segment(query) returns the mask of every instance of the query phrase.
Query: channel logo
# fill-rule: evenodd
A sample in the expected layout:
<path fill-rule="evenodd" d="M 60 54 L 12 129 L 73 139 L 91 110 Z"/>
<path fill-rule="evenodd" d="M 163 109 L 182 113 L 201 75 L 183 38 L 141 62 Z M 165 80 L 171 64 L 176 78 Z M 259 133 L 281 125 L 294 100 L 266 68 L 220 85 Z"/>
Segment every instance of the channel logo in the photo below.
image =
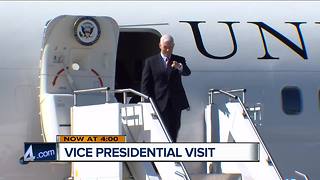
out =
<path fill-rule="evenodd" d="M 24 161 L 55 161 L 57 156 L 56 145 L 56 143 L 25 143 L 24 146 Z"/>

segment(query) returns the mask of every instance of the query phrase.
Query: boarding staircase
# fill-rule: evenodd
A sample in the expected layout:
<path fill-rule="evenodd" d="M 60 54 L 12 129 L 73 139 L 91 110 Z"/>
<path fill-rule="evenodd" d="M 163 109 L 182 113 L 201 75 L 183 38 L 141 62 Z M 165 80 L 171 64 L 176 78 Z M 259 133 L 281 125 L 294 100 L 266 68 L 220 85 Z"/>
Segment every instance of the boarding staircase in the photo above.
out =
<path fill-rule="evenodd" d="M 74 105 L 71 110 L 72 117 L 71 120 L 71 134 L 74 135 L 126 135 L 127 142 L 165 142 L 170 143 L 172 142 L 162 122 L 159 114 L 155 107 L 152 99 L 138 92 L 131 89 L 117 90 L 110 91 L 109 88 L 99 88 L 93 89 L 75 91 L 74 100 Z M 158 180 L 162 179 L 191 180 L 182 162 L 177 163 L 173 162 L 98 162 L 72 162 L 72 175 L 73 179 L 115 179 Z M 106 103 L 86 106 L 78 106 L 77 96 L 83 94 L 97 93 L 98 92 L 106 93 Z M 137 104 L 127 104 L 127 93 L 133 93 L 141 97 L 142 102 Z M 112 102 L 113 93 L 122 93 L 124 97 L 124 103 Z"/>
<path fill-rule="evenodd" d="M 152 99 L 132 89 L 114 90 L 109 90 L 109 88 L 97 88 L 93 89 L 75 91 L 74 98 L 74 105 L 71 110 L 72 117 L 71 122 L 71 134 L 74 135 L 100 135 L 125 134 L 127 137 L 127 142 L 163 142 L 172 143 L 171 139 L 166 130 L 162 122 L 161 117 L 158 112 Z M 101 162 L 97 163 L 93 162 L 72 162 L 72 179 L 120 179 L 151 180 L 228 180 L 242 180 L 241 174 L 237 172 L 217 173 L 212 173 L 195 174 L 189 175 L 183 163 L 171 162 Z M 78 106 L 77 96 L 83 94 L 98 93 L 96 92 L 106 93 L 106 102 L 103 104 L 84 106 Z M 141 102 L 136 104 L 128 104 L 128 93 L 137 95 L 141 97 Z M 123 103 L 112 102 L 113 93 L 123 93 Z M 90 123 L 87 122 L 90 118 Z M 103 174 L 99 173 L 106 172 Z"/>
<path fill-rule="evenodd" d="M 259 162 L 207 162 L 207 172 L 222 173 L 238 173 L 242 175 L 242 179 L 248 180 L 265 179 L 270 179 L 274 180 L 278 179 L 282 179 L 280 174 L 269 152 L 257 130 L 250 116 L 248 111 L 250 108 L 245 107 L 243 101 L 245 98 L 244 94 L 246 89 L 242 89 L 226 91 L 215 89 L 211 89 L 209 92 L 209 103 L 205 110 L 206 134 L 206 142 L 226 142 L 230 143 L 253 142 L 258 142 L 260 146 Z M 223 95 L 230 99 L 225 103 L 219 104 L 214 101 L 214 95 Z M 242 94 L 242 98 L 233 94 L 241 92 Z"/>

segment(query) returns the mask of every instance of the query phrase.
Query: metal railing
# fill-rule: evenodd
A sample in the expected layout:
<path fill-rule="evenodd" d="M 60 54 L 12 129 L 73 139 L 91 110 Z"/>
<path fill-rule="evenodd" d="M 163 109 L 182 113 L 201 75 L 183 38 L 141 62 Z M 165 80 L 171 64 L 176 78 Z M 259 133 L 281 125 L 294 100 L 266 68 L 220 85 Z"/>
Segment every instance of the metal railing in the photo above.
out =
<path fill-rule="evenodd" d="M 238 89 L 226 91 L 221 90 L 217 89 L 210 89 L 208 93 L 209 97 L 209 104 L 213 104 L 213 96 L 217 94 L 221 94 L 221 93 L 226 95 L 230 97 L 235 99 L 235 95 L 231 94 L 232 93 L 241 93 L 242 97 L 242 102 L 245 103 L 245 97 L 246 89 Z"/>
<path fill-rule="evenodd" d="M 309 180 L 308 176 L 307 175 L 296 170 L 294 172 L 305 179 L 305 180 Z"/>
<path fill-rule="evenodd" d="M 106 93 L 105 100 L 106 102 L 110 102 L 110 94 L 123 93 L 123 103 L 126 104 L 127 104 L 126 99 L 127 99 L 127 95 L 128 93 L 132 93 L 137 95 L 141 97 L 141 101 L 144 102 L 146 98 L 147 99 L 151 99 L 149 97 L 139 92 L 132 89 L 126 89 L 110 90 L 110 88 L 108 87 L 104 87 L 100 88 L 88 89 L 74 91 L 74 106 L 78 105 L 77 104 L 77 95 L 87 93 L 91 93 L 95 92 Z"/>
<path fill-rule="evenodd" d="M 243 101 L 237 96 L 230 93 L 237 92 L 243 92 L 243 97 L 244 99 L 244 94 L 246 91 L 245 89 L 241 89 L 226 91 L 221 90 L 217 89 L 210 89 L 209 92 L 209 96 L 212 96 L 210 97 L 209 98 L 209 103 L 212 104 L 213 104 L 213 95 L 218 94 L 224 94 L 238 101 L 240 104 L 245 114 L 248 119 L 250 124 L 253 129 L 259 140 L 269 159 L 273 165 L 279 178 L 282 179 L 282 177 L 274 161 L 273 160 L 271 155 L 270 155 L 268 150 L 259 133 L 255 127 L 250 116 L 249 115 L 247 110 L 244 105 Z"/>
<path fill-rule="evenodd" d="M 127 104 L 127 95 L 128 93 L 132 93 L 136 95 L 141 97 L 141 102 L 145 102 L 145 100 L 149 100 L 149 101 L 151 104 L 153 110 L 156 114 L 156 116 L 157 116 L 162 129 L 165 134 L 166 137 L 170 144 L 171 142 L 172 144 L 172 140 L 165 127 L 165 125 L 164 125 L 159 112 L 157 109 L 155 104 L 152 98 L 144 94 L 132 89 L 122 89 L 110 90 L 110 88 L 108 87 L 105 87 L 101 88 L 87 89 L 74 91 L 74 106 L 77 106 L 77 95 L 87 93 L 106 93 L 105 98 L 106 103 L 109 103 L 111 99 L 110 100 L 110 95 L 113 94 L 122 93 L 123 95 L 123 104 Z M 181 168 L 182 168 L 185 175 L 185 179 L 187 180 L 191 180 L 191 179 L 187 171 L 182 162 L 180 162 Z"/>

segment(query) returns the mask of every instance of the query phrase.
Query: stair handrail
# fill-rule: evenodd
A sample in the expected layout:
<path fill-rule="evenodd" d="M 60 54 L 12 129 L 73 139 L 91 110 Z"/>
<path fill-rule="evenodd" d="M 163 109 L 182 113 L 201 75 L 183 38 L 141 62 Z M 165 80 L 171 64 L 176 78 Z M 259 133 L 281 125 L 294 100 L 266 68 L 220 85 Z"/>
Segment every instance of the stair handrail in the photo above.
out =
<path fill-rule="evenodd" d="M 167 131 L 167 130 L 164 125 L 163 121 L 157 108 L 152 98 L 148 96 L 133 89 L 127 88 L 129 89 L 120 89 L 110 90 L 110 87 L 102 87 L 100 88 L 85 89 L 79 90 L 74 91 L 74 106 L 78 105 L 77 104 L 77 95 L 79 94 L 97 92 L 106 93 L 106 102 L 110 102 L 110 94 L 112 93 L 114 94 L 119 93 L 123 93 L 123 104 L 126 104 L 127 94 L 128 93 L 132 93 L 141 97 L 141 101 L 144 102 L 145 102 L 146 98 L 150 102 L 153 109 L 157 116 L 162 129 L 165 134 L 166 137 L 170 144 L 171 142 L 172 144 L 172 140 Z M 182 162 L 179 162 L 184 173 L 185 179 L 187 180 L 191 180 L 191 179 L 185 167 Z"/>
<path fill-rule="evenodd" d="M 224 94 L 227 93 L 226 95 L 227 95 L 233 98 L 234 95 L 230 93 L 241 93 L 242 97 L 242 100 L 245 105 L 245 97 L 246 89 L 237 89 L 225 91 L 223 90 L 220 91 L 219 89 L 209 89 L 209 93 L 208 91 L 209 97 L 209 104 L 213 104 L 213 95 L 219 94 L 222 93 Z"/>
<path fill-rule="evenodd" d="M 296 170 L 294 172 L 299 175 L 303 177 L 305 180 L 309 180 L 309 177 L 305 174 Z"/>
<path fill-rule="evenodd" d="M 244 104 L 240 98 L 237 96 L 230 93 L 234 92 L 238 92 L 242 90 L 245 92 L 245 89 L 241 89 L 235 90 L 226 91 L 218 89 L 210 89 L 209 91 L 209 95 L 219 94 L 223 94 L 228 96 L 238 101 L 242 108 L 245 114 L 248 119 L 250 124 L 259 140 L 260 143 L 267 154 L 268 158 L 269 158 L 268 161 L 270 161 L 274 167 L 277 174 L 280 179 L 282 179 L 282 177 L 279 170 L 278 169 L 273 159 L 260 135 L 252 121 L 251 117 L 250 117 L 248 112 L 244 105 Z M 214 101 L 211 101 L 211 105 L 213 102 Z M 211 100 L 213 100 L 212 97 Z"/>

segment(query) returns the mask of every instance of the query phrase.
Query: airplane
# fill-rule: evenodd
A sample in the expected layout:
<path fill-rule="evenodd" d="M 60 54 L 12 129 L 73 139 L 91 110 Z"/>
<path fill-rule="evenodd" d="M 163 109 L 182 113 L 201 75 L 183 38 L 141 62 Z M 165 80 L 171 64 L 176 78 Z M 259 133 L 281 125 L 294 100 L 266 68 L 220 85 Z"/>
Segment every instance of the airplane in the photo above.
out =
<path fill-rule="evenodd" d="M 246 89 L 246 106 L 251 109 L 254 116 L 253 121 L 280 172 L 283 179 L 317 179 L 320 175 L 316 164 L 320 161 L 318 154 L 320 138 L 318 117 L 320 112 L 320 87 L 318 81 L 320 65 L 317 50 L 320 39 L 319 33 L 320 23 L 318 16 L 319 2 L 242 2 L 238 1 L 226 2 L 121 2 L 50 2 L 1 2 L 0 8 L 2 16 L 0 21 L 2 26 L 0 37 L 2 41 L 0 58 L 1 62 L 0 69 L 2 86 L 0 140 L 0 179 L 8 180 L 25 179 L 67 179 L 70 175 L 70 166 L 64 163 L 32 163 L 24 164 L 21 160 L 24 142 L 42 142 L 43 138 L 40 120 L 39 85 L 41 49 L 45 33 L 44 28 L 54 19 L 62 15 L 101 17 L 111 17 L 119 26 L 119 38 L 117 48 L 117 66 L 113 89 L 121 89 L 130 88 L 138 90 L 142 65 L 145 58 L 158 52 L 158 42 L 161 34 L 171 33 L 175 40 L 174 53 L 185 57 L 192 72 L 191 76 L 182 79 L 190 104 L 190 110 L 182 113 L 182 124 L 177 142 L 205 142 L 205 109 L 208 104 L 208 90 L 213 89 L 231 90 L 236 89 Z M 204 164 L 200 162 L 185 163 L 189 173 L 194 174 L 205 172 Z"/>

